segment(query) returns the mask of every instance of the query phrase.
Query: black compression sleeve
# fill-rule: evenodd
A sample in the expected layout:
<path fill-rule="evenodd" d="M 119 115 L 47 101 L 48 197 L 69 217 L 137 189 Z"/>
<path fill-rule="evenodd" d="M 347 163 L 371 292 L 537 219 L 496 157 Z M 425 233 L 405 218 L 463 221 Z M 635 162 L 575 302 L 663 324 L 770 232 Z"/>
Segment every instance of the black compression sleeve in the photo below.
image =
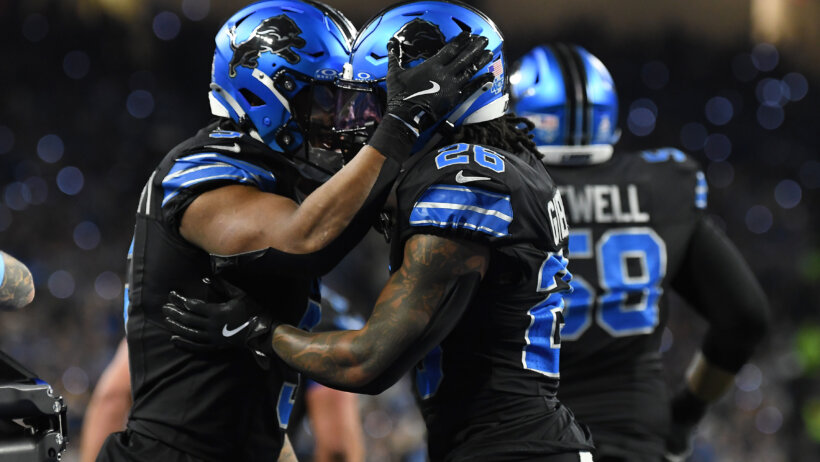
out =
<path fill-rule="evenodd" d="M 474 272 L 459 277 L 450 287 L 438 308 L 419 337 L 394 361 L 380 375 L 361 387 L 348 387 L 325 383 L 325 385 L 345 391 L 363 394 L 380 394 L 394 384 L 406 373 L 425 357 L 427 353 L 440 344 L 456 325 L 477 293 L 481 278 L 480 273 Z"/>
<path fill-rule="evenodd" d="M 769 305 L 765 294 L 738 250 L 720 230 L 709 220 L 704 218 L 698 224 L 689 245 L 687 256 L 677 277 L 672 282 L 672 286 L 710 323 L 702 347 L 703 356 L 713 364 L 735 374 L 751 356 L 765 334 L 769 323 Z"/>
<path fill-rule="evenodd" d="M 365 235 L 381 211 L 401 168 L 398 163 L 390 159 L 386 159 L 374 184 L 367 198 L 344 231 L 335 239 L 318 251 L 307 254 L 293 254 L 269 248 L 262 252 L 251 252 L 255 265 L 262 265 L 270 271 L 311 277 L 324 275 L 336 266 L 339 262 Z M 249 259 L 249 253 L 229 256 L 211 256 L 212 264 L 215 273 Z"/>

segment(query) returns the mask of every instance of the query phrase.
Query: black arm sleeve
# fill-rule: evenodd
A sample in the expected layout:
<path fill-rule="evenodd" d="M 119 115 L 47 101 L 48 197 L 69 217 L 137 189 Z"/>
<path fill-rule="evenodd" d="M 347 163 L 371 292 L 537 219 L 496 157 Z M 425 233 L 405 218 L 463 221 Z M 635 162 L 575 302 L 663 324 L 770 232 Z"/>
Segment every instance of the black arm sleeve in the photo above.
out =
<path fill-rule="evenodd" d="M 713 364 L 735 374 L 749 358 L 766 333 L 769 322 L 769 305 L 765 294 L 738 250 L 720 230 L 710 220 L 703 218 L 697 225 L 687 251 L 687 256 L 677 276 L 672 282 L 673 288 L 680 293 L 709 324 L 702 347 L 703 356 Z"/>
<path fill-rule="evenodd" d="M 374 395 L 381 393 L 397 382 L 402 376 L 413 368 L 427 353 L 440 344 L 456 325 L 477 293 L 481 279 L 481 275 L 475 271 L 461 276 L 452 283 L 448 289 L 438 308 L 418 338 L 410 345 L 378 376 L 363 386 L 357 387 L 340 386 L 340 384 L 319 382 L 327 386 L 349 392 Z"/>
<path fill-rule="evenodd" d="M 214 272 L 218 273 L 239 263 L 248 260 L 255 260 L 257 265 L 263 265 L 272 272 L 283 272 L 291 275 L 313 277 L 324 275 L 336 266 L 339 262 L 365 235 L 381 211 L 401 168 L 399 164 L 390 159 L 386 159 L 373 187 L 362 205 L 344 231 L 327 245 L 318 251 L 306 254 L 292 254 L 272 248 L 243 254 L 225 256 L 211 255 L 211 261 Z"/>

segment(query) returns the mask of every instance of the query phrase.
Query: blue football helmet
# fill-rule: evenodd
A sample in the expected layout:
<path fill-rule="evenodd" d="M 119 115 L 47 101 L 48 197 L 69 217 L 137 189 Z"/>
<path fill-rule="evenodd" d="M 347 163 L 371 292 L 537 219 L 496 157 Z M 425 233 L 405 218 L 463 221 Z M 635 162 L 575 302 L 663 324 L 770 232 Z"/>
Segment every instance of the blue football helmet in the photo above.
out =
<path fill-rule="evenodd" d="M 477 71 L 476 76 L 489 72 L 495 76 L 492 86 L 469 98 L 445 117 L 456 127 L 465 124 L 479 123 L 501 117 L 506 113 L 509 99 L 506 69 L 506 59 L 503 50 L 503 37 L 493 21 L 484 14 L 471 6 L 455 1 L 431 1 L 404 2 L 385 9 L 372 18 L 359 32 L 352 47 L 351 66 L 344 78 L 352 83 L 368 83 L 375 87 L 375 92 L 383 95 L 386 90 L 386 79 L 388 67 L 387 43 L 392 37 L 398 40 L 399 63 L 405 68 L 412 67 L 431 57 L 448 42 L 463 31 L 487 37 L 489 41 L 487 48 L 495 54 L 489 65 Z M 377 107 L 373 100 L 359 96 L 359 100 L 348 113 L 359 119 L 341 125 L 350 127 L 362 122 L 376 119 Z"/>
<path fill-rule="evenodd" d="M 514 111 L 521 116 L 527 117 L 535 124 L 534 139 L 544 162 L 550 164 L 603 162 L 611 157 L 614 143 L 619 139 L 620 133 L 617 127 L 618 103 L 616 91 L 611 75 L 601 61 L 579 45 L 558 44 L 537 46 L 520 59 L 510 79 Z"/>
<path fill-rule="evenodd" d="M 351 23 L 338 11 L 319 2 L 304 0 L 263 0 L 245 7 L 230 18 L 217 33 L 209 97 L 213 115 L 232 118 L 244 130 L 276 151 L 287 154 L 298 166 L 306 163 L 330 174 L 341 167 L 339 159 L 331 159 L 331 150 L 310 150 L 310 137 L 321 138 L 320 130 L 312 130 L 314 125 L 321 126 L 328 101 L 335 100 L 334 80 L 340 76 L 349 60 L 351 44 L 356 32 Z"/>

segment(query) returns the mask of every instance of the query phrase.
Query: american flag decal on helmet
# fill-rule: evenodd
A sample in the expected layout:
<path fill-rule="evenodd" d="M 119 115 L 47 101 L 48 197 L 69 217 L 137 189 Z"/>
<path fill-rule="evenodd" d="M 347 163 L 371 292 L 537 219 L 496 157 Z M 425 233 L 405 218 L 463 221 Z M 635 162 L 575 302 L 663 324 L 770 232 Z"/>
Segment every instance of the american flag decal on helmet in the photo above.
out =
<path fill-rule="evenodd" d="M 494 62 L 490 65 L 489 69 L 492 74 L 497 78 L 503 74 L 503 67 L 502 60 L 499 58 Z"/>
<path fill-rule="evenodd" d="M 492 63 L 489 67 L 489 71 L 494 75 L 493 85 L 490 91 L 494 94 L 497 94 L 501 92 L 504 86 L 503 69 L 503 63 L 500 57 Z"/>

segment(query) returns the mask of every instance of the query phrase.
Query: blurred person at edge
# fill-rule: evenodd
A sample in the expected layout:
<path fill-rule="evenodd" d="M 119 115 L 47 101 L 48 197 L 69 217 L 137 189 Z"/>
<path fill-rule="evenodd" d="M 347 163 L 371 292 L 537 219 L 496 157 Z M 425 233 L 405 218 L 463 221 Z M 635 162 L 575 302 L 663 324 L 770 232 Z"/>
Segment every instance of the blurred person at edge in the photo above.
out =
<path fill-rule="evenodd" d="M 691 433 L 712 403 L 725 393 L 764 336 L 770 319 L 767 298 L 738 250 L 706 216 L 707 182 L 696 161 L 674 147 L 636 152 L 613 152 L 618 137 L 617 122 L 618 101 L 613 81 L 606 67 L 594 56 L 580 46 L 557 43 L 535 47 L 520 59 L 511 78 L 515 111 L 534 122 L 534 140 L 543 161 L 562 194 L 570 226 L 569 251 L 572 262 L 572 294 L 565 295 L 560 398 L 592 432 L 601 462 L 683 460 L 689 451 Z M 666 295 L 672 289 L 678 293 L 710 324 L 699 353 L 693 358 L 685 383 L 669 399 L 661 371 L 660 339 L 669 316 Z"/>
<path fill-rule="evenodd" d="M 357 330 L 308 333 L 281 321 L 271 323 L 266 338 L 274 354 L 312 379 L 329 386 L 357 392 L 380 393 L 415 366 L 417 399 L 427 427 L 428 454 L 431 461 L 493 460 L 555 462 L 591 462 L 593 447 L 587 430 L 577 424 L 571 412 L 557 400 L 562 292 L 570 287 L 565 256 L 568 232 L 560 197 L 528 136 L 527 120 L 507 113 L 508 88 L 502 37 L 492 20 L 475 8 L 453 1 L 418 1 L 394 5 L 372 18 L 355 39 L 351 61 L 354 75 L 380 88 L 386 69 L 413 68 L 429 63 L 446 40 L 466 30 L 480 32 L 493 56 L 484 65 L 489 78 L 464 112 L 456 111 L 429 146 L 411 158 L 395 187 L 395 206 L 389 211 L 390 275 L 365 326 Z M 217 312 L 242 312 L 249 301 L 236 289 L 230 302 L 212 304 L 171 293 L 165 309 L 168 324 L 180 338 L 193 342 L 223 341 L 206 333 L 221 325 Z M 360 94 L 354 114 L 373 106 Z M 436 91 L 441 74 L 426 81 L 427 91 Z"/>
<path fill-rule="evenodd" d="M 458 104 L 472 74 L 461 69 L 477 69 L 473 61 L 485 58 L 478 38 L 465 33 L 448 43 L 428 65 L 391 71 L 388 101 L 392 102 L 383 123 L 352 149 L 321 144 L 324 125 L 314 126 L 313 110 L 323 110 L 324 96 L 337 90 L 332 80 L 343 73 L 355 31 L 340 12 L 316 1 L 267 0 L 248 5 L 230 18 L 217 34 L 209 97 L 216 121 L 170 151 L 150 176 L 139 200 L 127 274 L 126 335 L 133 400 L 125 431 L 108 436 L 96 459 L 102 461 L 250 461 L 295 458 L 285 433 L 300 379 L 297 372 L 264 354 L 265 349 L 223 348 L 209 354 L 175 348 L 162 321 L 161 307 L 171 290 L 182 290 L 214 302 L 221 294 L 214 284 L 225 280 L 234 282 L 265 304 L 239 318 L 224 316 L 215 335 L 242 345 L 253 345 L 262 328 L 258 320 L 275 309 L 277 317 L 308 331 L 320 321 L 318 277 L 330 270 L 362 237 L 377 216 L 404 160 L 410 156 L 421 132 Z M 425 91 L 432 75 L 445 75 L 437 92 Z"/>
<path fill-rule="evenodd" d="M 364 462 L 365 450 L 357 395 L 337 390 L 309 381 L 303 388 L 306 411 L 310 417 L 311 431 L 315 442 L 313 461 L 318 462 L 342 461 L 347 462 Z M 106 437 L 112 433 L 124 430 L 128 412 L 132 403 L 127 344 L 124 338 L 120 343 L 114 356 L 100 377 L 85 412 L 80 442 L 80 462 L 93 462 Z M 323 299 L 322 314 L 322 324 L 340 325 L 335 320 L 341 315 L 331 308 L 327 311 Z M 292 436 L 291 429 L 298 428 L 297 414 L 291 416 L 287 433 Z M 316 329 L 323 330 L 321 323 Z"/>
<path fill-rule="evenodd" d="M 9 310 L 21 308 L 29 304 L 33 300 L 35 292 L 32 276 L 28 268 L 22 263 L 7 253 L 0 251 L 0 310 Z"/>

